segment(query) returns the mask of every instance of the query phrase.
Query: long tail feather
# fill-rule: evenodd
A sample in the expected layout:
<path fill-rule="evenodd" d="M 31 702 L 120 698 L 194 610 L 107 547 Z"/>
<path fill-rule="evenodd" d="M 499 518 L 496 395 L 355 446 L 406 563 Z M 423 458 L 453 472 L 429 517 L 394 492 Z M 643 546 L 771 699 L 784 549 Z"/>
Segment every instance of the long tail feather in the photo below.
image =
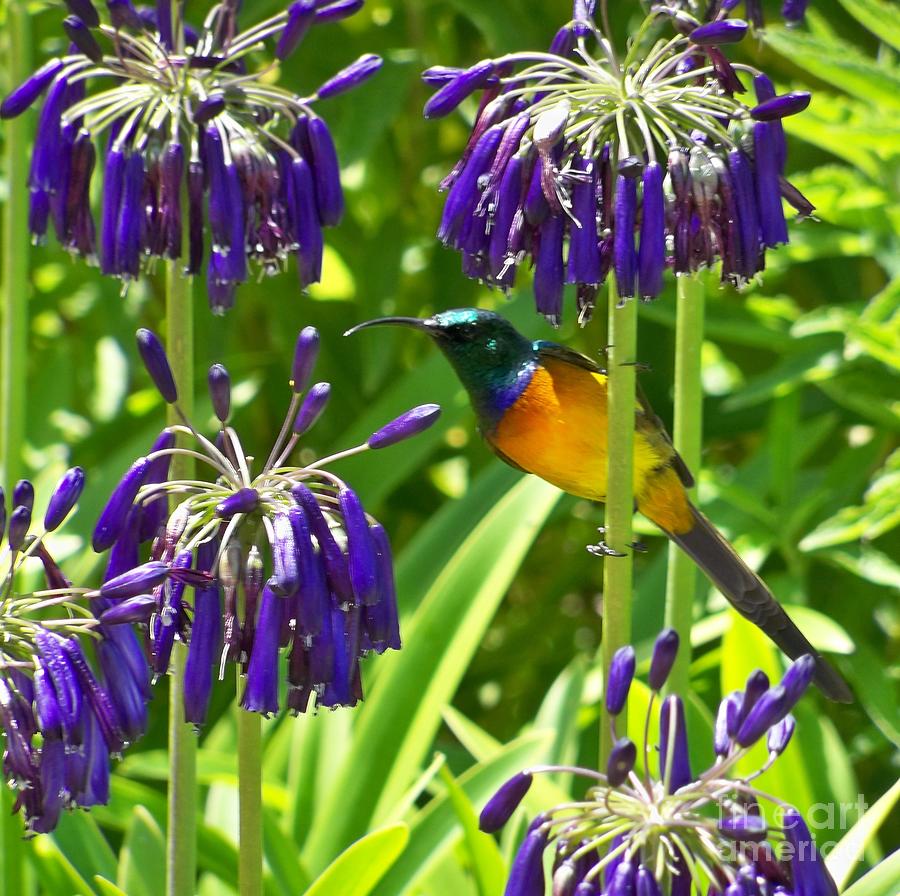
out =
<path fill-rule="evenodd" d="M 667 533 L 703 570 L 739 613 L 759 627 L 783 652 L 793 659 L 805 654 L 812 654 L 816 660 L 814 680 L 824 695 L 837 702 L 850 703 L 854 698 L 846 682 L 817 652 L 780 605 L 759 577 L 742 560 L 727 541 L 695 507 L 691 506 L 695 524 L 689 532 L 679 535 Z"/>

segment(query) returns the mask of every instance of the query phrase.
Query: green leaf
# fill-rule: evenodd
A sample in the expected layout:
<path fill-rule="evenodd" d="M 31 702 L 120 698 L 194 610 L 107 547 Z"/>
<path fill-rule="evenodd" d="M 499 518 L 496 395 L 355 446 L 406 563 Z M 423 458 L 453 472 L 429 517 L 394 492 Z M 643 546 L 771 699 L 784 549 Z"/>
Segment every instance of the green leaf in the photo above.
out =
<path fill-rule="evenodd" d="M 99 827 L 93 815 L 82 812 L 64 814 L 52 836 L 64 854 L 69 857 L 81 876 L 88 879 L 97 874 L 112 879 L 116 874 L 116 857 Z"/>
<path fill-rule="evenodd" d="M 502 890 L 506 877 L 506 866 L 495 839 L 482 833 L 479 828 L 478 816 L 465 792 L 445 764 L 441 768 L 439 774 L 446 788 L 450 803 L 463 832 L 466 850 L 477 883 L 480 896 L 493 896 Z"/>
<path fill-rule="evenodd" d="M 401 855 L 409 840 L 409 826 L 399 823 L 372 832 L 343 851 L 314 882 L 306 892 L 304 896 L 367 896 Z"/>
<path fill-rule="evenodd" d="M 527 551 L 561 493 L 538 478 L 524 478 L 502 498 L 470 531 L 468 537 L 421 599 L 419 606 L 406 628 L 402 652 L 381 657 L 382 668 L 368 698 L 356 716 L 353 743 L 312 829 L 304 854 L 304 864 L 314 870 L 322 867 L 342 846 L 361 835 L 375 818 L 385 815 L 414 779 L 439 727 L 443 707 L 450 701 L 496 610 Z"/>
<path fill-rule="evenodd" d="M 110 881 L 99 875 L 95 875 L 93 881 L 96 886 L 99 896 L 128 896 L 128 894 Z"/>
<path fill-rule="evenodd" d="M 897 6 L 893 3 L 889 3 L 884 0 L 838 0 L 841 4 L 861 25 L 869 30 L 879 39 L 888 43 L 900 53 L 900 21 L 897 16 Z"/>
<path fill-rule="evenodd" d="M 847 660 L 857 686 L 855 690 L 857 698 L 880 731 L 895 747 L 900 747 L 900 710 L 895 689 L 891 687 L 879 686 L 884 676 L 884 662 L 873 649 L 864 643 L 859 643 L 855 652 Z"/>
<path fill-rule="evenodd" d="M 263 826 L 263 841 L 265 860 L 271 871 L 280 892 L 285 893 L 303 890 L 309 883 L 309 877 L 299 859 L 299 850 L 297 844 L 284 833 L 274 810 L 264 805 L 262 822 Z"/>
<path fill-rule="evenodd" d="M 900 888 L 900 848 L 884 860 L 848 889 L 844 892 L 844 896 L 895 896 Z"/>
<path fill-rule="evenodd" d="M 33 852 L 32 859 L 38 868 L 43 892 L 76 896 L 94 896 L 94 891 L 51 837 L 41 837 L 34 839 L 32 846 Z"/>
<path fill-rule="evenodd" d="M 852 876 L 857 863 L 861 860 L 868 844 L 877 837 L 878 831 L 886 821 L 900 799 L 900 780 L 898 780 L 889 791 L 876 801 L 846 834 L 826 858 L 826 865 L 841 892 Z"/>
<path fill-rule="evenodd" d="M 117 885 L 131 896 L 158 896 L 166 891 L 166 852 L 164 835 L 160 827 L 147 809 L 140 805 L 133 808 L 130 824 L 126 832 L 119 858 Z"/>

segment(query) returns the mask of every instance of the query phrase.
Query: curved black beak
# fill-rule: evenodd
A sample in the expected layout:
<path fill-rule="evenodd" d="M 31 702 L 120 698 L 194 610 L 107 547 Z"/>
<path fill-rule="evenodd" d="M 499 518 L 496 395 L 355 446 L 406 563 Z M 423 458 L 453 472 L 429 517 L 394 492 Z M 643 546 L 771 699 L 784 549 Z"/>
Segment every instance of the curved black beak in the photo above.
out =
<path fill-rule="evenodd" d="M 422 319 L 411 317 L 394 316 L 376 319 L 360 323 L 349 329 L 343 335 L 350 336 L 365 328 L 384 325 L 396 325 L 405 326 L 424 331 L 429 332 L 435 324 L 432 319 Z"/>

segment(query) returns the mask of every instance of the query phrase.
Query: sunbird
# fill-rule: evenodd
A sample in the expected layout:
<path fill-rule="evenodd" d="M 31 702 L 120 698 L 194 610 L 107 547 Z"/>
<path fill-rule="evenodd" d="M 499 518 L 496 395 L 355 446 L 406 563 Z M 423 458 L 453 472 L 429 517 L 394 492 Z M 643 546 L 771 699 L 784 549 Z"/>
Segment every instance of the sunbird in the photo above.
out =
<path fill-rule="evenodd" d="M 463 308 L 438 313 L 429 318 L 387 317 L 362 323 L 347 331 L 346 336 L 371 326 L 400 325 L 427 332 L 448 360 L 468 393 L 481 432 L 492 451 L 507 464 L 543 479 L 574 496 L 604 502 L 607 483 L 607 378 L 602 368 L 591 359 L 563 345 L 525 337 L 500 315 L 486 310 Z M 791 659 L 810 653 L 816 660 L 815 683 L 829 699 L 852 703 L 853 696 L 843 678 L 818 654 L 758 576 L 743 561 L 714 525 L 692 504 L 686 491 L 694 482 L 665 429 L 641 393 L 636 401 L 633 480 L 636 507 L 694 560 L 741 615 L 755 624 Z"/>

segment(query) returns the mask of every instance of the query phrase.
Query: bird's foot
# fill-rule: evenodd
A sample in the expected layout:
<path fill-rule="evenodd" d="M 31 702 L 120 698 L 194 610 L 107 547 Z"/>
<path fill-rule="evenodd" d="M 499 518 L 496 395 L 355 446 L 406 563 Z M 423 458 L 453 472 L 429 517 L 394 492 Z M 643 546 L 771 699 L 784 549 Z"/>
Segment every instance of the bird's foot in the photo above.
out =
<path fill-rule="evenodd" d="M 630 366 L 634 367 L 639 372 L 652 372 L 652 366 L 644 362 L 633 361 L 631 362 L 621 362 L 620 366 Z"/>
<path fill-rule="evenodd" d="M 628 554 L 617 551 L 608 545 L 604 541 L 600 541 L 596 544 L 588 545 L 586 548 L 588 552 L 595 556 L 624 558 Z"/>

